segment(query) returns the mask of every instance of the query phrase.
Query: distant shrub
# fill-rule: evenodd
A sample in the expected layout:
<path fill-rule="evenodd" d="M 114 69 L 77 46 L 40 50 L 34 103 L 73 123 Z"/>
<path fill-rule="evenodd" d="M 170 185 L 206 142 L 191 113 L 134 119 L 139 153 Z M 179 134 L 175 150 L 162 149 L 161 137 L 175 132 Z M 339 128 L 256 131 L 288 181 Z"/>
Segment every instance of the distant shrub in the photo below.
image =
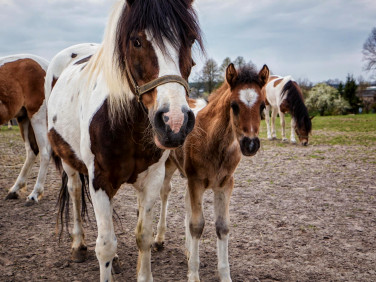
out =
<path fill-rule="evenodd" d="M 339 95 L 338 90 L 324 83 L 319 83 L 312 88 L 309 92 L 308 97 L 306 101 L 306 105 L 310 113 L 319 113 L 321 116 L 326 115 L 333 115 L 344 114 L 351 108 L 348 102 Z"/>

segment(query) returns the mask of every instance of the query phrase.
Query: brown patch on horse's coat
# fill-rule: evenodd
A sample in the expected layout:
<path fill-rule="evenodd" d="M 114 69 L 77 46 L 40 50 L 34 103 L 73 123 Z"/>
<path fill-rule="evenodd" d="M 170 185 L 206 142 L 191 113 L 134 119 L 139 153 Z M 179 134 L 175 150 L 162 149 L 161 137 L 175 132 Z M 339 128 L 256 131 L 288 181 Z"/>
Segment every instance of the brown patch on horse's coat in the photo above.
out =
<path fill-rule="evenodd" d="M 53 76 L 52 82 L 51 85 L 51 91 L 53 89 L 58 79 L 57 77 Z"/>
<path fill-rule="evenodd" d="M 38 111 L 42 104 L 44 99 L 44 82 L 45 72 L 41 66 L 38 63 L 31 59 L 26 58 L 7 63 L 0 67 L 0 83 L 1 87 L 0 92 L 0 124 L 4 123 L 14 117 L 19 112 L 22 107 L 25 107 L 28 117 L 30 118 Z"/>
<path fill-rule="evenodd" d="M 276 87 L 278 86 L 276 85 L 278 85 L 282 82 L 283 78 L 281 78 L 276 80 L 275 79 L 273 86 Z"/>
<path fill-rule="evenodd" d="M 188 98 L 190 99 L 188 99 L 188 104 L 190 108 L 195 108 L 197 103 L 195 99 Z"/>
<path fill-rule="evenodd" d="M 82 160 L 79 159 L 71 147 L 53 127 L 52 129 L 50 129 L 48 133 L 48 137 L 54 151 L 59 157 L 63 159 L 65 163 L 66 163 L 81 173 L 87 175 L 88 173 L 87 169 L 85 165 Z"/>
<path fill-rule="evenodd" d="M 287 100 L 285 99 L 281 102 L 280 106 L 280 110 L 282 113 L 286 113 L 289 112 L 289 105 Z"/>
<path fill-rule="evenodd" d="M 74 65 L 77 65 L 85 63 L 89 61 L 92 56 L 93 55 L 91 55 L 86 57 L 82 59 L 81 59 L 74 63 Z"/>
<path fill-rule="evenodd" d="M 141 105 L 134 99 L 132 108 L 136 109 L 134 118 L 132 122 L 124 118 L 120 121 L 116 130 L 112 129 L 108 114 L 108 104 L 106 100 L 94 116 L 90 125 L 89 131 L 91 142 L 91 150 L 95 156 L 94 163 L 94 177 L 93 184 L 95 190 L 103 189 L 111 199 L 115 194 L 120 185 L 126 182 L 131 184 L 136 182 L 138 175 L 160 159 L 163 151 L 156 147 L 153 141 L 152 133 L 148 134 L 149 120 L 145 112 L 140 107 Z"/>

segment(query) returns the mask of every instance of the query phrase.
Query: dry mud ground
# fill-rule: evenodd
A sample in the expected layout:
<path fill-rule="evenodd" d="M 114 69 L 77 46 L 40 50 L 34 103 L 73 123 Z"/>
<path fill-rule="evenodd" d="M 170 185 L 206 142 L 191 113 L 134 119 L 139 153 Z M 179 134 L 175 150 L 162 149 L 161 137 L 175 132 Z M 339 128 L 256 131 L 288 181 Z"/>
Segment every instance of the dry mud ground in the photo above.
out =
<path fill-rule="evenodd" d="M 281 145 L 280 141 L 273 142 L 262 140 L 263 146 L 257 156 L 252 158 L 243 158 L 236 172 L 236 183 L 231 202 L 231 222 L 229 252 L 232 281 L 376 281 L 376 146 L 312 146 Z M 27 191 L 22 191 L 20 200 L 4 201 L 7 191 L 13 184 L 21 168 L 24 158 L 23 144 L 18 133 L 7 133 L 3 131 L 0 135 L 0 281 L 99 281 L 99 268 L 94 251 L 97 226 L 90 206 L 91 222 L 86 223 L 86 237 L 90 255 L 86 262 L 78 264 L 70 261 L 70 242 L 66 232 L 59 245 L 55 231 L 56 203 L 60 181 L 59 177 L 51 163 L 43 198 L 39 204 L 29 207 L 25 206 L 25 199 L 35 183 L 37 166 L 33 168 Z M 164 251 L 152 253 L 152 269 L 155 281 L 186 281 L 187 265 L 184 253 L 184 180 L 177 173 L 173 179 L 173 190 L 171 194 L 168 218 L 168 229 Z M 122 263 L 123 271 L 115 276 L 116 281 L 136 281 L 137 252 L 134 233 L 136 222 L 136 197 L 131 187 L 125 185 L 115 197 L 115 208 L 120 218 L 115 225 L 118 242 L 118 253 Z M 200 247 L 201 266 L 200 271 L 202 281 L 218 281 L 216 269 L 216 238 L 213 220 L 212 193 L 207 193 L 205 200 L 205 210 L 206 224 Z M 158 215 L 159 202 L 155 208 Z"/>

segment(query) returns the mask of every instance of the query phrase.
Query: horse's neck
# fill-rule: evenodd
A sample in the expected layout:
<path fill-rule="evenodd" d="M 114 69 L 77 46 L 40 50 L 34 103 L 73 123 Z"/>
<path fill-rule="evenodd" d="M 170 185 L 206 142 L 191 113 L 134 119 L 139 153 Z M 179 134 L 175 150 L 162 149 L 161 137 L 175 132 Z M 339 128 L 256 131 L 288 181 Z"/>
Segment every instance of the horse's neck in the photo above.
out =
<path fill-rule="evenodd" d="M 228 89 L 223 93 L 215 100 L 210 102 L 204 110 L 203 114 L 199 116 L 199 121 L 200 131 L 206 133 L 204 138 L 208 147 L 220 150 L 221 151 L 228 146 L 234 141 L 235 137 L 235 133 L 232 125 L 230 113 L 230 96 L 231 94 L 229 89 Z"/>

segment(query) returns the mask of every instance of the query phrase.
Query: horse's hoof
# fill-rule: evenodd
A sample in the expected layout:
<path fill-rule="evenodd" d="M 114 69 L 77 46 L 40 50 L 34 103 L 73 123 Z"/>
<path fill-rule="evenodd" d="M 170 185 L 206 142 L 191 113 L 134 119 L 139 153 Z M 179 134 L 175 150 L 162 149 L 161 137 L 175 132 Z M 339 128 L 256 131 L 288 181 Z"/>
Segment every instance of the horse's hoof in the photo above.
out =
<path fill-rule="evenodd" d="M 37 203 L 38 203 L 38 199 L 34 197 L 27 197 L 26 201 L 25 206 L 32 206 Z"/>
<path fill-rule="evenodd" d="M 19 196 L 17 192 L 9 192 L 6 197 L 5 200 L 8 200 L 19 199 Z"/>
<path fill-rule="evenodd" d="M 156 251 L 160 251 L 164 249 L 164 242 L 154 242 L 152 246 L 153 250 Z"/>
<path fill-rule="evenodd" d="M 271 141 L 272 140 L 277 140 L 277 138 L 276 137 L 272 137 Z"/>
<path fill-rule="evenodd" d="M 114 274 L 118 274 L 122 272 L 121 264 L 119 259 L 116 255 L 116 258 L 115 256 L 112 262 L 112 273 Z"/>
<path fill-rule="evenodd" d="M 80 246 L 79 248 L 73 249 L 72 248 L 71 258 L 73 262 L 79 263 L 84 262 L 87 258 L 87 246 Z"/>

